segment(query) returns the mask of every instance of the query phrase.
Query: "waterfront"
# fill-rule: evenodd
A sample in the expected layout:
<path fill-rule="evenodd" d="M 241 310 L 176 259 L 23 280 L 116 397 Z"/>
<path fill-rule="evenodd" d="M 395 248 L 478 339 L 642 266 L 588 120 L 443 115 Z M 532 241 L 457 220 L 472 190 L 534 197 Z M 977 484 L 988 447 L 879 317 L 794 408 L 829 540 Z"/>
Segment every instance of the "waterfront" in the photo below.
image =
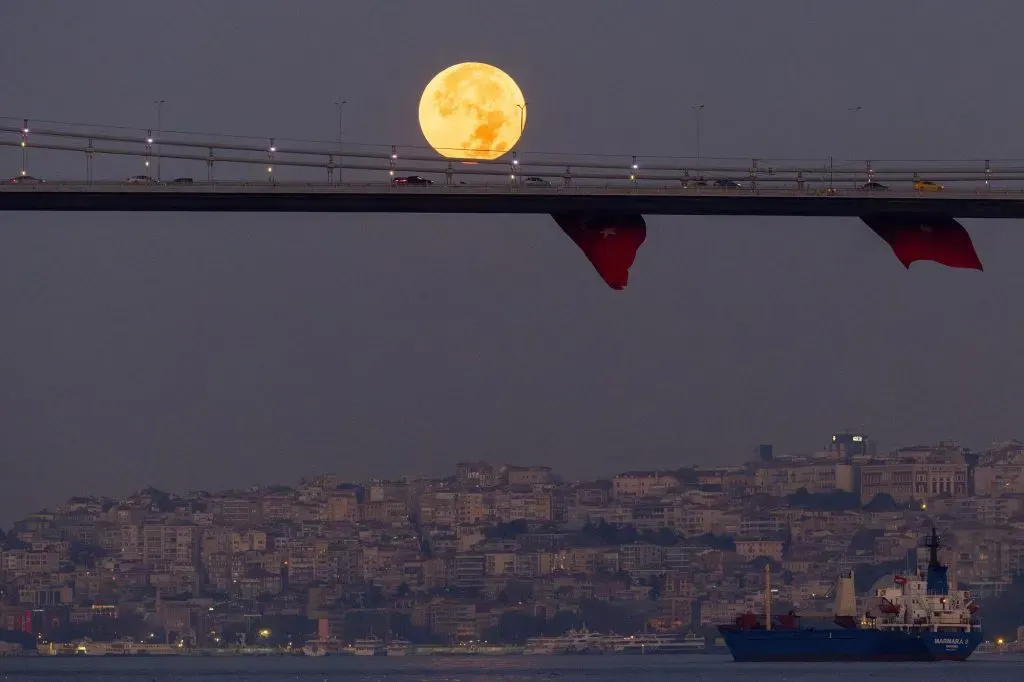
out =
<path fill-rule="evenodd" d="M 1002 682 L 1017 679 L 1024 657 L 1006 655 L 980 656 L 966 663 L 908 664 L 821 664 L 751 665 L 733 663 L 728 656 L 651 658 L 565 657 L 423 658 L 403 659 L 341 657 L 333 658 L 183 658 L 146 660 L 115 658 L 27 658 L 5 659 L 0 664 L 4 682 L 76 680 L 83 682 L 124 682 L 139 680 L 162 682 L 200 680 L 207 682 L 256 682 L 284 680 L 295 682 L 338 680 L 349 682 L 381 682 L 393 680 L 412 682 L 524 682 L 530 680 L 558 680 L 562 682 L 607 682 L 628 679 L 632 682 L 660 682 L 667 679 L 685 679 L 689 682 L 717 682 L 861 680 L 884 682 L 927 676 L 930 682 L 959 682 L 969 675 L 974 682 Z"/>

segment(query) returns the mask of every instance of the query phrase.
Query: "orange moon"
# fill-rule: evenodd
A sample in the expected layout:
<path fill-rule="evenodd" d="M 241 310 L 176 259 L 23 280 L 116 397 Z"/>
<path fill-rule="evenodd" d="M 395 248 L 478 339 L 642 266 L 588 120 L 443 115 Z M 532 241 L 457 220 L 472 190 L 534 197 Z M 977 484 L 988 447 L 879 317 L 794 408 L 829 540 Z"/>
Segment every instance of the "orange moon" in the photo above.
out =
<path fill-rule="evenodd" d="M 526 120 L 526 104 L 522 91 L 508 74 L 494 66 L 476 62 L 466 62 L 451 66 L 437 74 L 426 86 L 419 102 L 419 121 L 422 133 L 432 148 L 444 157 L 455 159 L 493 160 L 509 152 L 520 139 Z"/>

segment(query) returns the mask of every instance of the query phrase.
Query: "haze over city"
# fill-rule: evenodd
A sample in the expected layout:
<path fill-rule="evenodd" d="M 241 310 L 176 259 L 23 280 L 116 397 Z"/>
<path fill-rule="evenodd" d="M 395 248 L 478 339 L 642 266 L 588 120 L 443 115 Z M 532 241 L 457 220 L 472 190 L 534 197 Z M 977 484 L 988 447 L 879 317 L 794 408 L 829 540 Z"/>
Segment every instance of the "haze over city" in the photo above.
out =
<path fill-rule="evenodd" d="M 862 429 L 886 448 L 953 437 L 976 448 L 1021 434 L 1018 392 L 1024 319 L 1011 297 L 1024 285 L 1016 256 L 1024 251 L 1019 221 L 964 221 L 985 264 L 984 274 L 918 262 L 909 271 L 856 219 L 653 217 L 626 291 L 610 292 L 547 217 L 502 215 L 284 215 L 6 213 L 0 232 L 0 309 L 5 312 L 0 359 L 1 525 L 74 494 L 122 494 L 151 484 L 178 491 L 286 481 L 328 470 L 349 479 L 447 472 L 458 459 L 551 465 L 568 476 L 596 477 L 632 468 L 743 462 L 762 441 L 782 452 L 814 452 L 838 428 Z M 0 46 L 6 76 L 0 84 L 0 116 L 145 127 L 153 124 L 158 99 L 167 129 L 333 140 L 337 126 L 336 100 L 345 99 L 345 139 L 354 142 L 422 145 L 415 112 L 424 84 L 441 69 L 467 59 L 493 63 L 513 76 L 531 103 L 523 150 L 689 156 L 695 144 L 694 105 L 703 104 L 701 154 L 724 157 L 920 159 L 1023 158 L 1014 47 L 1024 10 L 1014 2 L 985 2 L 979 12 L 937 0 L 926 9 L 883 2 L 742 4 L 559 2 L 411 4 L 180 2 L 172 8 L 113 0 L 99 5 L 33 1 L 8 8 L 8 24 L 21 27 Z M 50 161 L 32 171 L 52 178 L 83 172 Z M 19 151 L 3 148 L 0 165 L 15 175 Z"/>

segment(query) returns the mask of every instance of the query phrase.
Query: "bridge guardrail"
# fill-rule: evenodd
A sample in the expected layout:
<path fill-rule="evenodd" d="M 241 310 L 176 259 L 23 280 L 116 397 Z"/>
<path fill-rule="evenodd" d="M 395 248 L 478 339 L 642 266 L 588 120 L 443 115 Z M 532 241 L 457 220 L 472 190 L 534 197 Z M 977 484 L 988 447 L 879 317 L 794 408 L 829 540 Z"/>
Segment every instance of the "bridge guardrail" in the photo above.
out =
<path fill-rule="evenodd" d="M 211 180 L 215 171 L 230 165 L 277 167 L 326 173 L 329 182 L 334 172 L 419 174 L 467 177 L 538 176 L 557 183 L 562 178 L 605 181 L 678 182 L 684 178 L 729 179 L 758 182 L 861 183 L 868 181 L 901 182 L 922 177 L 944 182 L 1024 182 L 1024 159 L 910 160 L 859 160 L 822 157 L 799 159 L 773 158 L 699 158 L 614 154 L 564 154 L 514 149 L 497 159 L 483 160 L 449 159 L 419 145 L 371 145 L 373 151 L 359 149 L 367 145 L 322 142 L 320 148 L 288 145 L 283 138 L 267 138 L 265 145 L 241 144 L 230 135 L 188 139 L 180 132 L 139 129 L 131 136 L 126 128 L 105 132 L 84 124 L 58 124 L 78 129 L 35 128 L 25 119 L 20 126 L 1 124 L 5 121 L 12 124 L 16 119 L 0 118 L 0 147 L 20 148 L 25 170 L 28 156 L 36 150 L 81 154 L 86 160 L 88 177 L 92 177 L 93 157 L 124 156 L 150 160 L 193 161 L 207 168 Z"/>

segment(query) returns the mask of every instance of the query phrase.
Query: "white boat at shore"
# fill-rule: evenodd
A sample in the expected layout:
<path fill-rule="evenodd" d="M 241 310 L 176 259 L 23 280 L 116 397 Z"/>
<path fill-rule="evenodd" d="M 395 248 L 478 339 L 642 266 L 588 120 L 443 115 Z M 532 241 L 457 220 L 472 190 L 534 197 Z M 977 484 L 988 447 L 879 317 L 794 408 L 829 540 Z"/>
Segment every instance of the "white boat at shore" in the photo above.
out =
<path fill-rule="evenodd" d="M 561 636 L 545 637 L 534 637 L 527 640 L 523 655 L 601 654 L 605 653 L 616 654 L 659 655 L 704 653 L 707 649 L 705 638 L 692 633 L 683 637 L 673 634 L 656 634 L 612 635 L 593 632 L 584 629 L 577 631 L 573 629 Z"/>
<path fill-rule="evenodd" d="M 413 655 L 414 651 L 414 645 L 409 641 L 401 638 L 391 640 L 386 646 L 386 656 L 404 656 Z"/>
<path fill-rule="evenodd" d="M 308 643 L 302 648 L 303 655 L 313 657 L 322 657 L 327 655 L 328 653 L 325 646 L 323 646 L 321 642 L 315 640 Z"/>
<path fill-rule="evenodd" d="M 374 635 L 369 637 L 355 640 L 353 644 L 353 651 L 356 656 L 382 656 L 387 655 L 387 649 L 382 639 Z"/>
<path fill-rule="evenodd" d="M 603 653 L 611 650 L 611 642 L 608 636 L 601 633 L 593 632 L 584 627 L 580 630 L 571 630 L 561 636 L 547 637 L 534 637 L 527 640 L 523 655 L 581 654 L 594 654 Z"/>
<path fill-rule="evenodd" d="M 647 655 L 666 655 L 704 653 L 707 649 L 705 637 L 690 633 L 683 638 L 670 634 L 641 634 L 624 638 L 613 647 L 613 653 L 622 654 Z"/>
<path fill-rule="evenodd" d="M 326 639 L 319 638 L 312 640 L 308 640 L 302 650 L 303 655 L 314 657 L 349 655 L 353 653 L 350 648 L 346 647 L 341 641 L 334 637 Z"/>
<path fill-rule="evenodd" d="M 183 653 L 183 649 L 164 643 L 154 643 L 138 642 L 128 638 L 124 638 L 112 641 L 100 642 L 87 639 L 64 644 L 58 644 L 50 643 L 37 646 L 37 652 L 41 655 L 73 655 L 96 656 L 166 656 L 179 655 Z"/>

